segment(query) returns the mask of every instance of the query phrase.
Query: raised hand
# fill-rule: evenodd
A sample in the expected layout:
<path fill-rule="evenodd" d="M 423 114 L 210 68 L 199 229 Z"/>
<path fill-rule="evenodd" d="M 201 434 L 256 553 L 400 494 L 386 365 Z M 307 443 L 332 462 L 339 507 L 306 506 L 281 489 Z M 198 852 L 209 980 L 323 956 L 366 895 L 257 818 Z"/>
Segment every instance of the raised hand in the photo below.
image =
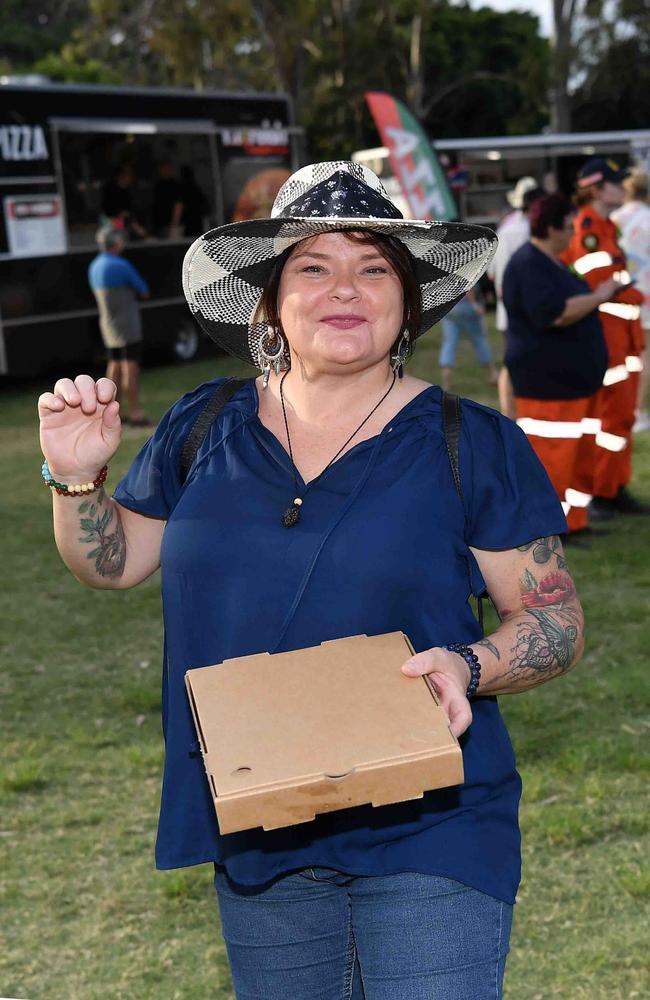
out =
<path fill-rule="evenodd" d="M 121 424 L 115 384 L 107 378 L 100 378 L 97 382 L 88 375 L 82 374 L 73 380 L 66 378 L 58 380 L 53 391 L 42 394 L 38 402 L 41 448 L 54 478 L 65 483 L 77 483 L 91 481 L 116 452 L 121 438 Z"/>

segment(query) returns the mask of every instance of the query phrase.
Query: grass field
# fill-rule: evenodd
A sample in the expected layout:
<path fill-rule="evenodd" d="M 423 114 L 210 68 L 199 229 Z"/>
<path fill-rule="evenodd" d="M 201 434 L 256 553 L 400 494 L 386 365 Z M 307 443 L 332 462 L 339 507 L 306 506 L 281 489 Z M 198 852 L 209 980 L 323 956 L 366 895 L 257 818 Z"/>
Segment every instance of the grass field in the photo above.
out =
<path fill-rule="evenodd" d="M 153 853 L 161 756 L 159 673 L 161 638 L 159 585 L 156 579 L 127 593 L 84 590 L 63 568 L 52 541 L 49 494 L 40 481 L 35 405 L 40 386 L 5 389 L 0 407 L 1 500 L 3 530 L 2 628 L 0 866 L 3 945 L 0 949 L 0 996 L 29 1000 L 227 1000 L 232 997 L 224 947 L 220 936 L 209 866 L 168 873 L 154 872 Z M 650 518 L 626 518 L 588 549 L 570 549 L 569 559 L 587 614 L 588 640 L 584 662 L 566 678 L 527 694 L 502 699 L 524 781 L 523 809 L 524 867 L 506 979 L 508 1000 L 627 1000 L 650 997 L 647 936 L 650 887 L 647 784 L 649 765 Z M 182 392 L 208 378 L 241 370 L 232 362 L 221 359 L 145 372 L 144 397 L 148 411 L 157 417 Z M 468 354 L 462 354 L 456 389 L 493 405 L 495 392 L 486 386 Z M 650 501 L 650 433 L 637 442 L 634 490 Z M 111 469 L 109 486 L 115 483 L 146 436 L 130 429 Z M 417 350 L 412 371 L 436 382 L 434 340 L 432 336 Z"/>

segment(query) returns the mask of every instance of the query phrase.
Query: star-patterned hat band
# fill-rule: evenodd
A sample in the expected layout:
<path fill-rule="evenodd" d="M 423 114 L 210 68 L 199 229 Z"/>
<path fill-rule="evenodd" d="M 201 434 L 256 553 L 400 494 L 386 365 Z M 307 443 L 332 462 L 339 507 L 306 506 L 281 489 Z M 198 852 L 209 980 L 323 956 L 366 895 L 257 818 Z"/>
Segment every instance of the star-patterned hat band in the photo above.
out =
<path fill-rule="evenodd" d="M 259 315 L 259 303 L 276 259 L 297 242 L 319 234 L 341 230 L 368 230 L 399 238 L 411 253 L 422 296 L 422 320 L 418 336 L 434 326 L 476 282 L 492 260 L 497 244 L 495 233 L 484 227 L 447 222 L 406 220 L 388 196 L 378 177 L 365 166 L 347 160 L 313 164 L 300 169 L 285 182 L 276 196 L 269 219 L 257 219 L 221 226 L 203 235 L 189 247 L 183 265 L 183 288 L 192 312 L 206 334 L 229 353 L 257 366 L 260 340 L 267 332 L 265 317 Z"/>

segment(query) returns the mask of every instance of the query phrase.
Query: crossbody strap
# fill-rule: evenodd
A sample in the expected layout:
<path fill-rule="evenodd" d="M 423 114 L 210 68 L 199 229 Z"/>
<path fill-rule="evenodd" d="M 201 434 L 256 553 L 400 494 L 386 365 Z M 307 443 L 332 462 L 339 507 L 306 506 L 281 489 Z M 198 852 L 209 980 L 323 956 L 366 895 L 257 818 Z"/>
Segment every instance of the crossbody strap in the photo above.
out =
<path fill-rule="evenodd" d="M 180 482 L 185 483 L 197 454 L 212 424 L 227 403 L 244 384 L 252 380 L 239 378 L 229 378 L 219 385 L 207 401 L 205 405 L 196 418 L 182 446 L 179 464 Z"/>
<path fill-rule="evenodd" d="M 442 397 L 443 427 L 444 436 L 455 488 L 462 505 L 465 519 L 466 517 L 460 472 L 460 461 L 459 452 L 461 425 L 461 412 L 460 399 L 457 395 L 443 391 Z M 483 629 L 484 614 L 483 597 L 477 596 L 477 615 L 480 627 Z"/>
<path fill-rule="evenodd" d="M 456 395 L 443 391 L 442 397 L 443 425 L 444 436 L 455 488 L 459 497 L 463 502 L 463 497 L 460 473 L 459 449 L 461 425 L 461 417 L 460 398 Z"/>

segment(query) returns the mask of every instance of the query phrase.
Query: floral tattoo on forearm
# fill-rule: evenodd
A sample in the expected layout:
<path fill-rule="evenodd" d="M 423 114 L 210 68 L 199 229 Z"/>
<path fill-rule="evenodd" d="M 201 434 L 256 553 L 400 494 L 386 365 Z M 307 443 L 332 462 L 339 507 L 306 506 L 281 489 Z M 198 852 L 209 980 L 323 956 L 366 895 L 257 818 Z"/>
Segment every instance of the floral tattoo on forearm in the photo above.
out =
<path fill-rule="evenodd" d="M 559 536 L 540 538 L 518 547 L 519 552 L 530 553 L 534 564 L 525 570 L 519 581 L 521 604 L 520 610 L 501 607 L 496 610 L 507 631 L 501 632 L 502 638 L 498 646 L 487 636 L 473 645 L 484 645 L 503 665 L 503 672 L 481 686 L 485 693 L 501 686 L 506 678 L 535 685 L 567 670 L 573 663 L 582 637 L 583 619 L 573 582 L 569 574 Z"/>
<path fill-rule="evenodd" d="M 80 529 L 86 534 L 78 540 L 82 543 L 93 543 L 94 547 L 87 555 L 87 559 L 94 559 L 96 572 L 103 577 L 120 577 L 123 573 L 126 560 L 126 541 L 119 513 L 110 507 L 106 507 L 106 495 L 103 488 L 98 491 L 96 501 L 86 500 L 79 505 Z"/>
<path fill-rule="evenodd" d="M 556 569 L 552 569 L 539 579 L 527 568 L 520 581 L 521 601 L 526 617 L 517 624 L 516 643 L 511 650 L 510 674 L 518 674 L 527 671 L 538 678 L 566 670 L 573 661 L 582 621 L 575 590 L 571 577 L 566 571 L 567 563 L 561 551 L 559 538 L 555 536 L 539 539 L 518 548 L 522 551 L 532 551 L 533 560 L 538 566 L 547 565 L 554 557 Z"/>

